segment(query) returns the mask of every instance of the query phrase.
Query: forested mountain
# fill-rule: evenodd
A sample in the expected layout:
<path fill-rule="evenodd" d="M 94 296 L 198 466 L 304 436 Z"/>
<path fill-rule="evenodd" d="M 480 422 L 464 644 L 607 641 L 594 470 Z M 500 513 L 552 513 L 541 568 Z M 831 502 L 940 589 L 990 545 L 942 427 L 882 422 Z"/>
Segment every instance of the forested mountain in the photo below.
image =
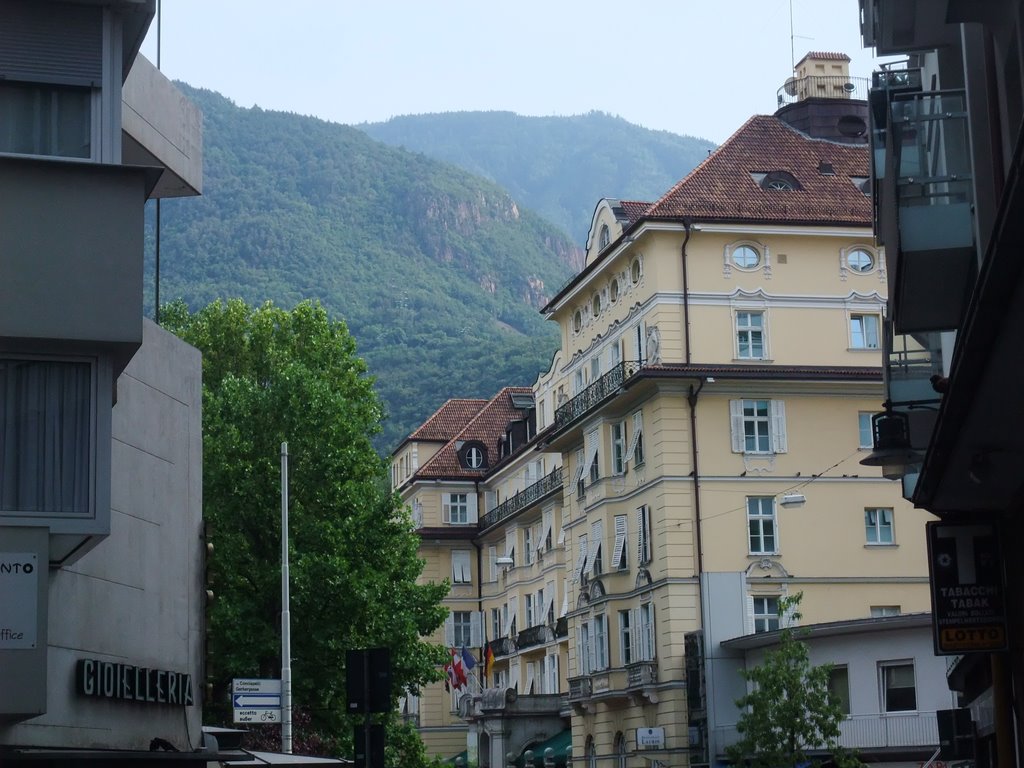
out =
<path fill-rule="evenodd" d="M 182 298 L 194 309 L 220 298 L 240 297 L 252 304 L 270 300 L 289 309 L 304 298 L 318 299 L 332 315 L 346 321 L 372 371 L 390 416 L 377 448 L 387 451 L 448 397 L 490 397 L 505 384 L 528 385 L 549 365 L 558 332 L 537 311 L 571 273 L 581 254 L 565 235 L 537 215 L 520 207 L 502 187 L 449 165 L 374 141 L 360 130 L 303 116 L 238 107 L 218 94 L 178 84 L 204 112 L 205 189 L 202 197 L 162 202 L 160 301 Z M 150 306 L 153 300 L 152 227 L 146 293 Z"/>
<path fill-rule="evenodd" d="M 642 128 L 617 117 L 599 111 L 573 117 L 527 117 L 508 112 L 487 112 L 456 112 L 395 117 L 384 123 L 361 124 L 357 126 L 378 140 L 448 162 L 501 184 L 522 205 L 533 210 L 570 233 L 575 243 L 584 244 L 597 201 L 602 197 L 654 201 L 705 158 L 714 143 L 701 139 Z"/>

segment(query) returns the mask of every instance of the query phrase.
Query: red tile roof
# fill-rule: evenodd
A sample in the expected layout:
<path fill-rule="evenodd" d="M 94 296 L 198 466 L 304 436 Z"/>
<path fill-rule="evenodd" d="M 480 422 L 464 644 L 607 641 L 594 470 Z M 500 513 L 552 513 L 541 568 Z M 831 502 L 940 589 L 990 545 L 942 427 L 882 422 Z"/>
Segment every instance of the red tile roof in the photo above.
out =
<path fill-rule="evenodd" d="M 503 438 L 510 423 L 522 419 L 527 415 L 527 411 L 513 407 L 512 395 L 533 395 L 530 387 L 505 387 L 493 398 L 485 403 L 461 430 L 450 436 L 449 441 L 414 474 L 414 480 L 445 478 L 456 478 L 475 479 L 483 476 L 498 463 L 498 441 Z M 486 469 L 474 470 L 460 467 L 457 444 L 477 439 L 487 447 L 488 465 Z"/>
<path fill-rule="evenodd" d="M 867 146 L 810 138 L 775 117 L 759 115 L 751 118 L 722 145 L 643 214 L 644 218 L 691 218 L 701 221 L 733 221 L 812 224 L 845 224 L 868 227 L 872 224 L 871 202 L 851 181 L 851 177 L 867 177 L 869 173 Z M 763 189 L 750 174 L 785 170 L 796 178 L 802 188 L 788 191 Z M 826 174 L 818 170 L 821 163 L 830 164 L 832 173 Z"/>
<path fill-rule="evenodd" d="M 828 52 L 810 51 L 797 63 L 796 67 L 808 58 L 826 60 L 851 62 L 850 56 L 840 52 Z"/>
<path fill-rule="evenodd" d="M 446 402 L 404 441 L 423 441 L 446 442 L 464 428 L 480 411 L 489 401 L 482 399 L 451 399 Z"/>
<path fill-rule="evenodd" d="M 651 204 L 650 202 L 631 201 L 620 201 L 621 206 L 628 219 L 630 225 L 634 224 L 647 210 Z"/>

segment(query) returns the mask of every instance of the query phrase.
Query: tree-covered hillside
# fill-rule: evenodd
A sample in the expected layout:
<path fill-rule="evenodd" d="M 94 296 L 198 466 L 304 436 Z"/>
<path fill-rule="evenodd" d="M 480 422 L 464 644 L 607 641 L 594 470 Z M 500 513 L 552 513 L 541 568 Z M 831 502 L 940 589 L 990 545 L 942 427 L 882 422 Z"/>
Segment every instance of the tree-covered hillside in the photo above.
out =
<path fill-rule="evenodd" d="M 654 201 L 705 158 L 714 143 L 701 139 L 642 128 L 618 117 L 599 112 L 569 117 L 527 117 L 508 112 L 457 112 L 396 117 L 384 123 L 364 124 L 356 126 L 391 146 L 400 146 L 451 163 L 499 183 L 518 201 L 570 233 L 577 244 L 584 244 L 596 203 L 602 197 Z"/>
<path fill-rule="evenodd" d="M 269 300 L 289 308 L 304 299 L 318 299 L 333 317 L 343 319 L 355 337 L 390 415 L 378 448 L 388 450 L 449 396 L 489 397 L 505 384 L 529 385 L 549 363 L 558 333 L 536 311 L 568 276 L 580 256 L 566 236 L 538 216 L 522 208 L 501 187 L 446 164 L 376 142 L 359 130 L 299 115 L 239 108 L 221 95 L 179 85 L 204 113 L 204 192 L 202 197 L 162 202 L 160 301 L 182 298 L 195 310 L 217 298 L 240 297 L 251 304 Z M 148 270 L 147 302 L 153 302 L 152 260 Z"/>

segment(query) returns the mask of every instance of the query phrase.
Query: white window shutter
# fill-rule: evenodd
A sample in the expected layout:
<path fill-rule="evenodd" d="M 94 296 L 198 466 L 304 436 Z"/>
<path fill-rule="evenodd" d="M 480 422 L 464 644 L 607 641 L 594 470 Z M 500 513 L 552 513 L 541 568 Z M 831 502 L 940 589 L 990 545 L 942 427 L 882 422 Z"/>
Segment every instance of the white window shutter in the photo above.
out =
<path fill-rule="evenodd" d="M 488 546 L 488 557 L 489 579 L 491 582 L 497 581 L 497 548 L 494 546 Z"/>
<path fill-rule="evenodd" d="M 772 450 L 776 453 L 786 453 L 788 450 L 788 442 L 786 430 L 785 405 L 784 401 L 780 400 L 770 400 Z"/>
<path fill-rule="evenodd" d="M 566 534 L 564 528 L 560 528 L 560 532 L 556 543 L 560 546 L 564 546 L 565 542 Z"/>
<path fill-rule="evenodd" d="M 588 664 L 588 670 L 593 671 L 596 669 L 597 661 L 597 642 L 596 631 L 595 633 L 591 627 L 591 631 L 589 634 L 589 643 L 587 644 Z"/>
<path fill-rule="evenodd" d="M 568 592 L 566 589 L 563 593 L 563 600 L 560 613 L 558 618 L 562 618 L 566 616 L 568 612 Z"/>
<path fill-rule="evenodd" d="M 576 470 L 571 487 L 574 490 L 578 485 L 580 480 L 583 476 L 586 460 L 586 452 L 584 449 L 576 450 Z"/>
<path fill-rule="evenodd" d="M 518 692 L 520 684 L 520 662 L 518 658 L 510 662 L 509 675 L 509 687 L 513 688 Z"/>
<path fill-rule="evenodd" d="M 752 595 L 748 595 L 746 598 L 746 619 L 745 623 L 746 629 L 746 634 L 753 634 L 755 629 L 754 624 L 754 599 Z"/>
<path fill-rule="evenodd" d="M 635 607 L 629 609 L 629 629 L 628 629 L 630 648 L 633 661 L 642 660 L 641 646 L 640 617 L 640 612 L 639 608 Z"/>
<path fill-rule="evenodd" d="M 552 534 L 553 520 L 553 509 L 548 509 L 543 511 L 542 533 L 539 545 L 543 546 L 544 544 Z"/>
<path fill-rule="evenodd" d="M 652 558 L 649 525 L 649 512 L 647 506 L 640 506 L 637 510 L 638 565 L 647 564 Z"/>
<path fill-rule="evenodd" d="M 471 492 L 467 494 L 468 514 L 468 522 L 474 524 L 478 522 L 478 498 L 476 492 Z"/>
<path fill-rule="evenodd" d="M 543 591 L 545 600 L 543 608 L 543 619 L 545 619 L 551 611 L 553 607 L 555 596 L 555 585 L 554 581 L 548 581 Z"/>
<path fill-rule="evenodd" d="M 587 538 L 586 534 L 581 534 L 578 539 L 579 551 L 576 564 L 573 571 L 573 583 L 577 583 L 581 575 L 584 571 L 584 567 L 588 559 L 587 546 Z"/>
<path fill-rule="evenodd" d="M 451 494 L 442 494 L 442 518 L 444 523 L 451 523 Z"/>
<path fill-rule="evenodd" d="M 450 613 L 445 619 L 444 630 L 444 642 L 445 646 L 451 648 L 454 644 L 454 616 Z"/>
<path fill-rule="evenodd" d="M 589 543 L 589 549 L 584 571 L 587 575 L 593 570 L 596 559 L 601 550 L 603 539 L 603 521 L 597 520 L 591 524 L 591 537 Z"/>
<path fill-rule="evenodd" d="M 527 678 L 525 691 L 527 695 L 532 694 L 536 679 L 535 663 L 528 662 L 526 666 Z"/>
<path fill-rule="evenodd" d="M 551 656 L 553 661 L 552 665 L 553 679 L 551 693 L 560 693 L 560 683 L 559 660 L 558 653 Z"/>
<path fill-rule="evenodd" d="M 653 602 L 650 605 L 649 616 L 650 620 L 647 626 L 647 642 L 645 648 L 645 652 L 647 655 L 647 660 L 654 660 L 656 657 L 656 641 L 655 618 L 655 608 Z"/>
<path fill-rule="evenodd" d="M 637 445 L 642 434 L 642 413 L 638 412 L 633 415 L 632 424 L 632 433 L 628 447 L 624 459 L 624 464 L 633 460 Z"/>
<path fill-rule="evenodd" d="M 470 632 L 470 646 L 474 648 L 480 648 L 483 644 L 483 613 L 475 611 L 471 613 Z"/>
<path fill-rule="evenodd" d="M 505 557 L 512 557 L 514 551 L 516 536 L 516 532 L 514 529 L 506 531 Z"/>
<path fill-rule="evenodd" d="M 614 524 L 615 540 L 611 568 L 618 569 L 622 561 L 626 546 L 627 530 L 628 527 L 626 515 L 616 515 L 614 519 Z"/>
<path fill-rule="evenodd" d="M 598 438 L 598 430 L 594 429 L 586 435 L 586 456 L 580 472 L 582 477 L 589 477 L 589 473 L 593 464 L 597 457 L 599 445 Z"/>
<path fill-rule="evenodd" d="M 497 505 L 497 493 L 493 490 L 484 491 L 485 509 L 485 513 L 494 509 Z"/>
<path fill-rule="evenodd" d="M 517 601 L 515 597 L 509 597 L 507 601 L 507 609 L 504 616 L 504 621 L 502 631 L 502 635 L 509 636 L 511 629 L 511 625 L 515 615 L 515 605 Z"/>
<path fill-rule="evenodd" d="M 731 400 L 729 403 L 730 412 L 731 434 L 731 450 L 735 453 L 744 453 L 745 445 L 745 437 L 743 415 L 743 400 Z"/>

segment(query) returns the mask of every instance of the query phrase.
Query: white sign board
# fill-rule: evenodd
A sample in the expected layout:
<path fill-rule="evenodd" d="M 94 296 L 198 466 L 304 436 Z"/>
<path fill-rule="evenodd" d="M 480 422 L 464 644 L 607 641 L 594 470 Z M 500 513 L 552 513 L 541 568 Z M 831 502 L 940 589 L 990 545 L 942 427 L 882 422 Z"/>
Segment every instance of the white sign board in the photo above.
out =
<path fill-rule="evenodd" d="M 639 748 L 647 749 L 656 748 L 664 748 L 665 744 L 665 736 L 663 727 L 655 728 L 640 728 L 636 729 L 636 743 Z"/>
<path fill-rule="evenodd" d="M 234 679 L 232 688 L 233 723 L 281 723 L 281 681 L 277 679 Z"/>
<path fill-rule="evenodd" d="M 0 649 L 31 649 L 36 647 L 37 639 L 38 604 L 38 586 L 37 555 L 33 553 L 0 552 Z"/>

